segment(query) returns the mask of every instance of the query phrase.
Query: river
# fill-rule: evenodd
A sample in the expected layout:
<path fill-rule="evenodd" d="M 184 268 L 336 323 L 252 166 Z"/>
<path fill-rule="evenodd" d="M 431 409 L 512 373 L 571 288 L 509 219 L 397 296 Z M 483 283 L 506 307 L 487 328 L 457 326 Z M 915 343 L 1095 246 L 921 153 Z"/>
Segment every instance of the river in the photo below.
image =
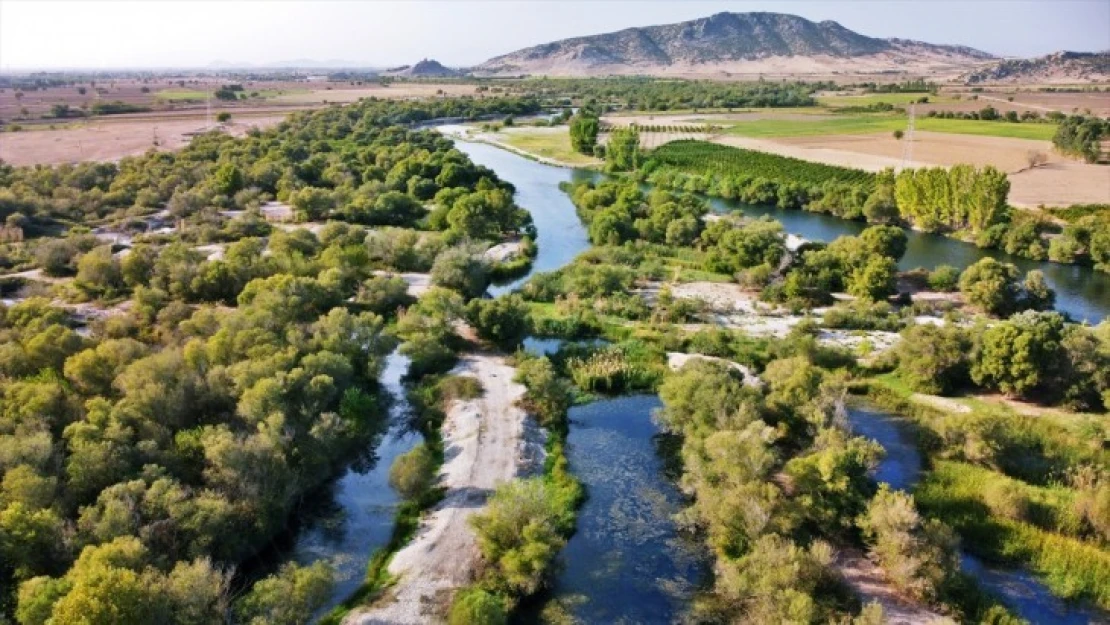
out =
<path fill-rule="evenodd" d="M 531 212 L 538 231 L 539 252 L 533 271 L 550 271 L 563 266 L 589 247 L 585 229 L 577 218 L 573 204 L 558 188 L 560 182 L 596 180 L 601 175 L 594 171 L 555 167 L 533 161 L 492 145 L 457 140 L 455 145 L 475 162 L 491 168 L 503 179 L 512 183 L 517 189 L 516 202 Z M 907 230 L 908 246 L 899 267 L 905 270 L 921 267 L 928 269 L 944 264 L 963 269 L 984 257 L 991 257 L 1014 264 L 1024 273 L 1039 268 L 1057 294 L 1056 308 L 1078 321 L 1086 320 L 1095 325 L 1110 314 L 1110 274 L 1096 271 L 1089 267 L 1036 261 L 1009 255 L 997 250 L 983 250 L 971 244 L 938 235 Z M 767 215 L 782 223 L 786 231 L 810 240 L 828 242 L 845 235 L 858 235 L 868 224 L 800 210 L 788 210 L 707 197 L 713 210 L 720 212 L 740 210 L 746 215 L 755 217 Z M 509 283 L 490 288 L 493 296 L 510 291 L 526 281 L 528 275 Z"/>
<path fill-rule="evenodd" d="M 552 590 L 538 601 L 538 606 L 554 605 L 585 622 L 614 622 L 622 616 L 629 622 L 667 622 L 677 617 L 704 573 L 705 564 L 674 529 L 672 516 L 679 496 L 653 447 L 660 437 L 648 414 L 659 403 L 655 397 L 627 397 L 598 402 L 572 410 L 568 454 L 572 470 L 586 486 L 590 497 L 579 514 L 579 530 L 561 554 L 565 565 Z M 590 246 L 570 199 L 557 188 L 560 182 L 597 179 L 596 172 L 559 168 L 535 162 L 494 146 L 460 141 L 455 144 L 474 161 L 490 168 L 517 187 L 517 202 L 532 213 L 538 232 L 539 253 L 532 272 L 560 268 Z M 932 269 L 943 263 L 962 269 L 987 256 L 1014 263 L 1023 271 L 1040 269 L 1057 293 L 1057 308 L 1077 319 L 1095 323 L 1110 315 L 1110 276 L 1086 267 L 1031 261 L 936 235 L 907 231 L 908 247 L 900 267 Z M 1098 622 L 1106 615 L 1061 601 L 1027 571 L 990 567 L 967 553 L 962 555 L 963 567 L 1030 622 L 1076 625 Z M 852 409 L 849 420 L 856 431 L 879 442 L 888 452 L 876 471 L 876 479 L 910 491 L 921 475 L 922 461 L 913 435 L 903 420 L 876 410 Z M 783 223 L 786 231 L 811 240 L 826 241 L 861 232 L 867 225 L 810 212 L 749 205 L 710 198 L 714 211 L 740 210 L 751 216 L 767 215 Z M 533 340 L 528 348 L 542 353 L 557 349 L 557 341 Z M 527 280 L 528 276 L 497 288 L 494 295 L 512 290 Z"/>
<path fill-rule="evenodd" d="M 573 409 L 568 452 L 572 467 L 591 493 L 579 517 L 579 530 L 562 554 L 566 567 L 554 587 L 537 605 L 556 604 L 590 622 L 613 621 L 617 615 L 641 615 L 631 620 L 658 622 L 677 616 L 706 572 L 706 563 L 677 531 L 671 518 L 681 501 L 656 449 L 662 436 L 650 420 L 650 410 L 659 404 L 655 397 L 629 397 L 603 401 Z M 339 580 L 322 614 L 337 605 L 361 584 L 369 556 L 389 540 L 398 498 L 388 484 L 388 472 L 394 458 L 415 446 L 421 438 L 409 430 L 402 380 L 408 360 L 395 353 L 390 356 L 381 383 L 397 400 L 390 412 L 390 427 L 377 449 L 372 467 L 353 466 L 326 492 L 317 512 L 303 521 L 285 558 L 307 564 L 324 558 L 336 563 Z M 528 275 L 490 289 L 493 296 L 512 291 L 527 280 L 533 272 L 558 270 L 590 247 L 587 236 L 568 197 L 557 186 L 562 182 L 598 179 L 597 172 L 547 166 L 490 145 L 460 141 L 455 144 L 475 162 L 487 166 L 516 187 L 516 203 L 530 211 L 537 229 L 538 254 Z M 1017 264 L 1025 271 L 1039 267 L 1058 294 L 1057 307 L 1076 318 L 1096 322 L 1110 314 L 1110 277 L 1087 268 L 1015 259 L 943 237 L 911 232 L 903 268 L 949 264 L 962 268 L 989 254 Z M 854 426 L 893 451 L 879 468 L 879 479 L 910 489 L 920 471 L 920 457 L 902 429 L 878 412 L 863 420 L 853 411 Z M 711 199 L 715 211 L 739 209 L 752 216 L 767 214 L 782 222 L 788 232 L 813 240 L 829 241 L 839 236 L 858 234 L 866 225 L 819 214 L 746 205 Z M 1052 605 L 1063 605 L 1027 574 L 975 568 L 976 560 L 964 564 L 970 570 L 981 570 L 980 581 L 1003 596 L 1018 587 L 1037 596 L 1033 601 L 1024 600 L 1022 614 L 1054 614 Z M 1033 622 L 1084 623 L 1088 621 L 1033 618 Z M 532 349 L 546 351 L 555 345 L 535 344 Z M 1044 605 L 1051 612 L 1028 611 Z"/>
<path fill-rule="evenodd" d="M 675 457 L 677 439 L 660 431 L 651 413 L 662 404 L 653 394 L 605 399 L 571 409 L 567 453 L 571 471 L 586 485 L 588 498 L 578 513 L 577 531 L 560 554 L 561 567 L 551 588 L 525 605 L 519 622 L 538 622 L 540 611 L 560 623 L 565 615 L 580 623 L 674 623 L 689 609 L 694 594 L 710 575 L 709 551 L 690 535 L 679 531 L 674 517 L 686 504 L 676 485 L 677 467 L 667 465 L 664 459 Z"/>
<path fill-rule="evenodd" d="M 388 428 L 369 461 L 355 463 L 310 505 L 308 513 L 298 520 L 299 527 L 290 546 L 283 550 L 278 559 L 306 565 L 322 560 L 330 561 L 336 569 L 336 579 L 329 600 L 316 614 L 317 619 L 328 612 L 354 593 L 364 581 L 368 562 L 373 553 L 387 544 L 392 534 L 396 509 L 401 500 L 388 483 L 388 473 L 394 459 L 419 444 L 423 437 L 410 427 L 410 409 L 401 380 L 409 369 L 409 359 L 395 351 L 387 358 L 380 385 L 394 398 L 390 407 Z"/>

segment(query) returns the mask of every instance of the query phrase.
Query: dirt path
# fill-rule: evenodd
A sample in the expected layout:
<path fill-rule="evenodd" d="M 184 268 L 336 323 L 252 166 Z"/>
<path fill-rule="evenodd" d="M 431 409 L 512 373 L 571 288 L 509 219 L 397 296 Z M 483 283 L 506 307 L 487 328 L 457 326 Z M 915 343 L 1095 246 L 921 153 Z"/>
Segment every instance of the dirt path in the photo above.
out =
<path fill-rule="evenodd" d="M 923 605 L 911 601 L 901 596 L 886 578 L 881 568 L 856 549 L 843 551 L 839 554 L 835 566 L 846 582 L 859 596 L 864 604 L 874 601 L 882 605 L 884 621 L 887 625 L 921 625 L 952 622 L 942 615 Z"/>
<path fill-rule="evenodd" d="M 445 458 L 440 477 L 447 490 L 444 500 L 424 519 L 415 539 L 395 555 L 388 570 L 400 580 L 373 609 L 351 615 L 345 622 L 358 625 L 417 624 L 441 621 L 454 590 L 471 582 L 480 557 L 475 537 L 467 518 L 483 507 L 488 496 L 496 486 L 518 476 L 537 472 L 543 465 L 543 434 L 515 403 L 524 393 L 524 387 L 512 381 L 514 370 L 498 355 L 480 353 L 465 355 L 454 373 L 479 378 L 485 392 L 480 399 L 454 403 L 448 411 L 442 430 Z"/>

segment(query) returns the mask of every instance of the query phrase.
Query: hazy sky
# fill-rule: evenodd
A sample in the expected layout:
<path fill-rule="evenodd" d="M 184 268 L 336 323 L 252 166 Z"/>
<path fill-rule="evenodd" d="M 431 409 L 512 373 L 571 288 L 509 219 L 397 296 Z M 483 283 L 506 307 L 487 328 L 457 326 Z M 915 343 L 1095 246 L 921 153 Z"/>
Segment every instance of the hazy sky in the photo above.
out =
<path fill-rule="evenodd" d="M 853 30 L 870 36 L 911 38 L 936 43 L 966 44 L 1000 55 L 1033 56 L 1061 49 L 1090 51 L 1110 49 L 1110 0 L 967 0 L 954 2 L 944 0 L 766 1 L 754 2 L 730 1 L 489 1 L 442 0 L 438 2 L 337 1 L 115 0 L 0 0 L 0 69 L 75 67 L 197 67 L 216 61 L 259 64 L 299 59 L 338 60 L 376 66 L 406 64 L 427 56 L 453 66 L 473 65 L 498 54 L 556 39 L 707 16 L 717 12 L 771 11 L 797 14 L 813 20 L 833 19 Z"/>

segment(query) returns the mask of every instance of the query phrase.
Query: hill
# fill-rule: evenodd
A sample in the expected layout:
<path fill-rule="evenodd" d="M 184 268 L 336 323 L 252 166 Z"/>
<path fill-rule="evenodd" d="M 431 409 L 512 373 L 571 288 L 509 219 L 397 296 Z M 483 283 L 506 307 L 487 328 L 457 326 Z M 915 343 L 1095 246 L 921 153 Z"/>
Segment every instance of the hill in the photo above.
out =
<path fill-rule="evenodd" d="M 867 72 L 896 72 L 957 67 L 965 71 L 977 64 L 995 58 L 990 54 L 964 46 L 940 45 L 900 39 L 881 39 L 859 34 L 833 21 L 814 22 L 798 16 L 774 13 L 720 13 L 709 17 L 679 23 L 627 29 L 611 33 L 567 39 L 524 49 L 493 58 L 471 70 L 478 75 L 545 74 L 554 75 L 655 74 L 707 74 L 724 72 L 817 73 L 844 70 Z"/>
<path fill-rule="evenodd" d="M 1000 61 L 990 66 L 967 74 L 964 78 L 968 83 L 1022 82 L 1053 83 L 1099 82 L 1110 81 L 1110 51 L 1091 53 L 1061 51 L 1049 55 L 1028 59 L 1010 59 Z"/>
<path fill-rule="evenodd" d="M 434 59 L 423 59 L 414 65 L 392 68 L 383 73 L 387 75 L 414 77 L 433 77 L 437 78 L 450 77 L 455 77 L 461 75 L 457 71 L 444 66 Z"/>

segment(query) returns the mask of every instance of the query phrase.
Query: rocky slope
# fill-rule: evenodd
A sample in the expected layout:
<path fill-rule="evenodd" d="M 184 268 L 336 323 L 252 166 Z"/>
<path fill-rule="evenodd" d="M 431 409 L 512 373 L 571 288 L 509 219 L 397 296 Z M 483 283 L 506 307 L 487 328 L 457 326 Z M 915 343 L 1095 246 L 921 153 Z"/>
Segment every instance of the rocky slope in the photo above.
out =
<path fill-rule="evenodd" d="M 680 23 L 627 29 L 611 33 L 567 39 L 524 49 L 491 59 L 472 70 L 477 75 L 536 74 L 568 75 L 700 73 L 758 71 L 779 71 L 801 73 L 857 68 L 861 71 L 896 71 L 918 69 L 928 66 L 961 66 L 966 70 L 978 63 L 995 59 L 990 54 L 963 46 L 939 45 L 900 39 L 881 39 L 859 34 L 833 21 L 813 22 L 797 16 L 773 13 L 721 13 L 708 17 Z"/>
<path fill-rule="evenodd" d="M 1032 59 L 1013 59 L 1003 60 L 985 68 L 967 74 L 964 79 L 969 83 L 1023 82 L 1058 83 L 1099 82 L 1110 80 L 1110 52 L 1087 53 L 1079 52 L 1062 51 Z"/>
<path fill-rule="evenodd" d="M 459 72 L 444 66 L 434 59 L 423 59 L 414 65 L 392 68 L 383 72 L 386 75 L 401 76 L 418 78 L 425 77 L 430 77 L 437 78 L 458 76 Z"/>

